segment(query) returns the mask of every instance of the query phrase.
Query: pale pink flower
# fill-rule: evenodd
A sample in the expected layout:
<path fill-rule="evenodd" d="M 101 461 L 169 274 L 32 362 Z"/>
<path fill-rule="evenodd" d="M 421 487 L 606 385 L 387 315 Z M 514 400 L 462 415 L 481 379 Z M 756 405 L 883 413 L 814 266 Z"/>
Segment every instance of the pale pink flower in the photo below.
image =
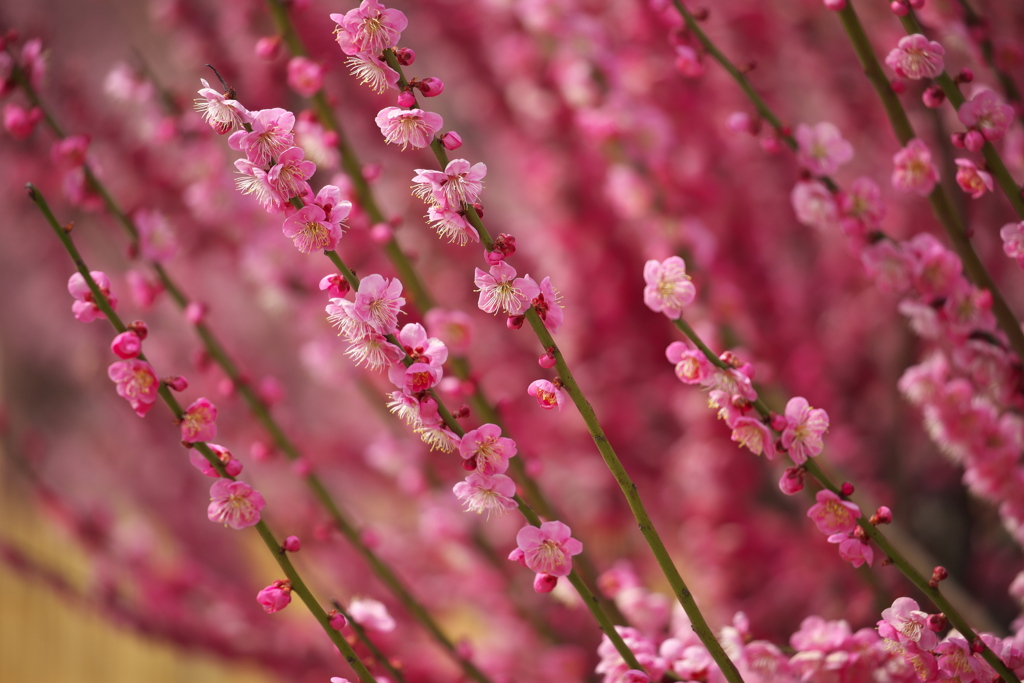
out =
<path fill-rule="evenodd" d="M 1019 266 L 1024 269 L 1024 221 L 1017 223 L 1009 223 L 1003 226 L 1000 230 L 1000 235 L 1003 242 L 1003 252 L 1010 258 L 1016 259 Z"/>
<path fill-rule="evenodd" d="M 886 58 L 885 63 L 900 77 L 911 79 L 934 78 L 943 72 L 944 68 L 943 58 L 944 49 L 939 43 L 928 40 L 923 34 L 913 34 L 900 39 L 896 48 L 892 50 Z"/>
<path fill-rule="evenodd" d="M 261 494 L 242 481 L 234 481 L 222 478 L 217 480 L 211 487 L 210 492 L 211 501 L 208 508 L 208 518 L 215 523 L 221 523 L 237 530 L 257 524 L 261 518 L 260 512 L 267 505 Z"/>
<path fill-rule="evenodd" d="M 139 253 L 144 259 L 159 262 L 164 262 L 173 258 L 177 251 L 178 244 L 173 227 L 163 213 L 157 210 L 139 209 L 133 214 L 133 221 L 138 230 L 139 238 Z"/>
<path fill-rule="evenodd" d="M 710 376 L 714 368 L 703 352 L 689 347 L 685 342 L 677 341 L 670 344 L 666 350 L 666 358 L 675 365 L 675 374 L 680 381 L 687 384 L 703 384 Z"/>
<path fill-rule="evenodd" d="M 201 79 L 203 88 L 198 91 L 201 98 L 195 100 L 195 109 L 202 114 L 204 119 L 217 133 L 222 135 L 241 127 L 243 123 L 248 120 L 249 114 L 239 102 L 210 88 L 209 84 L 205 79 Z"/>
<path fill-rule="evenodd" d="M 892 626 L 898 639 L 902 642 L 910 642 L 924 650 L 932 651 L 939 642 L 936 633 L 930 630 L 927 624 L 928 614 L 920 610 L 918 603 L 909 597 L 898 597 L 891 606 L 881 612 L 882 620 L 879 625 L 886 623 Z"/>
<path fill-rule="evenodd" d="M 829 420 L 827 412 L 822 409 L 812 409 L 804 397 L 794 397 L 788 401 L 785 411 L 786 426 L 781 435 L 782 444 L 788 451 L 791 458 L 796 465 L 801 465 L 810 457 L 814 457 L 821 453 L 823 446 L 822 436 L 829 426 Z"/>
<path fill-rule="evenodd" d="M 1003 103 L 993 91 L 985 90 L 963 104 L 958 111 L 958 116 L 961 122 L 969 128 L 980 131 L 984 138 L 990 142 L 1003 138 L 1014 117 L 1014 112 L 1012 107 Z"/>
<path fill-rule="evenodd" d="M 330 18 L 339 25 L 335 30 L 336 40 L 344 53 L 351 55 L 361 52 L 367 52 L 378 54 L 397 45 L 402 31 L 407 27 L 408 21 L 404 13 L 399 10 L 387 8 L 377 0 L 363 0 L 359 7 L 351 10 L 344 14 L 330 14 Z"/>
<path fill-rule="evenodd" d="M 236 178 L 236 185 L 239 191 L 245 194 L 254 194 L 261 207 L 269 213 L 279 213 L 283 211 L 286 200 L 280 194 L 277 188 L 270 180 L 268 172 L 261 167 L 246 159 L 238 159 L 233 163 L 241 175 Z"/>
<path fill-rule="evenodd" d="M 954 160 L 958 168 L 956 175 L 956 181 L 962 190 L 970 195 L 974 199 L 980 198 L 987 191 L 993 191 L 993 180 L 991 174 L 978 168 L 976 164 L 968 159 L 958 158 Z"/>
<path fill-rule="evenodd" d="M 837 127 L 829 122 L 821 122 L 812 127 L 805 124 L 798 125 L 794 134 L 798 145 L 797 160 L 814 175 L 830 175 L 835 173 L 841 165 L 850 161 L 853 156 L 853 146 L 843 138 Z"/>
<path fill-rule="evenodd" d="M 248 160 L 257 166 L 266 167 L 272 159 L 276 159 L 288 149 L 294 146 L 294 137 L 295 115 L 290 111 L 280 108 L 271 108 L 252 113 L 250 123 L 252 131 L 238 130 L 229 137 L 229 147 L 246 154 Z"/>
<path fill-rule="evenodd" d="M 571 537 L 570 527 L 558 521 L 550 521 L 542 523 L 539 528 L 531 525 L 524 526 L 517 534 L 517 546 L 523 553 L 523 561 L 526 567 L 533 571 L 558 577 L 567 576 L 572 570 L 572 557 L 582 552 L 582 543 Z"/>
<path fill-rule="evenodd" d="M 402 283 L 396 278 L 389 280 L 376 273 L 363 278 L 360 282 L 352 309 L 352 315 L 370 326 L 373 330 L 382 335 L 392 334 L 397 331 L 397 317 L 406 301 L 404 297 L 400 296 L 403 288 Z"/>
<path fill-rule="evenodd" d="M 366 85 L 376 92 L 382 93 L 389 88 L 397 90 L 400 78 L 400 74 L 389 66 L 382 56 L 367 52 L 361 52 L 347 58 L 345 63 L 349 68 L 350 74 L 358 79 L 361 84 Z"/>
<path fill-rule="evenodd" d="M 397 107 L 387 107 L 379 112 L 375 120 L 387 142 L 391 144 L 401 144 L 403 151 L 409 147 L 422 148 L 429 146 L 434 136 L 444 124 L 441 115 L 419 109 L 404 109 Z"/>
<path fill-rule="evenodd" d="M 841 558 L 851 563 L 853 567 L 858 567 L 864 564 L 871 566 L 873 560 L 874 552 L 872 546 L 867 541 L 845 533 L 837 533 L 829 536 L 827 540 L 830 543 L 838 544 Z"/>
<path fill-rule="evenodd" d="M 496 314 L 500 311 L 504 311 L 507 315 L 521 315 L 529 308 L 529 302 L 521 288 L 522 279 L 516 279 L 516 270 L 505 262 L 501 262 L 491 267 L 488 273 L 476 267 L 474 282 L 479 290 L 478 307 L 485 312 Z"/>
<path fill-rule="evenodd" d="M 460 210 L 441 206 L 430 206 L 428 209 L 427 218 L 432 228 L 436 230 L 440 238 L 447 238 L 449 242 L 464 246 L 470 242 L 479 243 L 479 233 L 469 222 Z"/>
<path fill-rule="evenodd" d="M 695 288 L 686 272 L 685 262 L 679 256 L 671 256 L 663 261 L 651 260 L 647 261 L 644 268 L 644 277 L 646 285 L 644 291 L 644 302 L 653 312 L 663 312 L 669 319 L 677 319 L 681 317 L 683 308 L 694 301 L 696 294 Z"/>
<path fill-rule="evenodd" d="M 440 369 L 448 357 L 448 349 L 442 340 L 432 337 L 428 337 L 425 328 L 418 323 L 409 323 L 402 328 L 398 335 L 398 341 L 405 353 L 414 363 L 422 362 Z"/>
<path fill-rule="evenodd" d="M 289 581 L 285 580 L 276 580 L 270 585 L 259 591 L 257 595 L 257 600 L 267 614 L 274 613 L 283 609 L 291 602 L 291 585 Z"/>
<path fill-rule="evenodd" d="M 547 380 L 536 380 L 529 385 L 528 390 L 529 395 L 535 397 L 540 407 L 548 410 L 557 408 L 560 411 L 566 399 L 566 395 L 564 389 Z"/>
<path fill-rule="evenodd" d="M 963 683 L 984 683 L 999 678 L 988 664 L 978 656 L 973 653 L 970 644 L 961 637 L 947 637 L 947 639 L 937 645 L 934 652 L 938 655 L 938 667 L 944 680 L 959 681 Z"/>
<path fill-rule="evenodd" d="M 868 178 L 862 177 L 853 181 L 847 190 L 838 195 L 838 201 L 842 214 L 841 223 L 845 229 L 847 221 L 855 221 L 866 230 L 874 230 L 879 227 L 886 212 L 885 206 L 881 199 L 880 189 L 876 183 Z"/>
<path fill-rule="evenodd" d="M 283 234 L 292 240 L 295 247 L 302 253 L 308 254 L 317 251 L 333 251 L 337 246 L 342 234 L 341 223 L 330 222 L 322 208 L 313 204 L 308 204 L 285 219 L 282 228 Z"/>
<path fill-rule="evenodd" d="M 507 469 L 509 459 L 517 454 L 517 447 L 515 441 L 509 438 L 501 436 L 501 428 L 494 424 L 484 424 L 479 428 L 466 432 L 460 442 L 459 450 L 463 460 L 472 460 L 476 471 L 485 476 L 504 473 Z"/>
<path fill-rule="evenodd" d="M 137 414 L 142 417 L 151 409 L 158 396 L 160 383 L 153 368 L 147 362 L 137 359 L 131 359 L 112 363 L 108 368 L 108 377 L 116 383 L 117 394 L 128 401 Z"/>
<path fill-rule="evenodd" d="M 759 418 L 744 416 L 734 419 L 731 425 L 733 431 L 731 437 L 740 446 L 746 448 L 756 455 L 764 454 L 768 460 L 773 460 L 775 453 L 774 438 L 769 428 Z"/>
<path fill-rule="evenodd" d="M 479 472 L 472 472 L 466 477 L 465 481 L 457 483 L 453 488 L 453 492 L 466 507 L 467 511 L 486 514 L 487 520 L 493 515 L 502 515 L 517 508 L 517 504 L 513 498 L 516 492 L 516 487 L 513 480 L 502 474 L 485 475 Z"/>
<path fill-rule="evenodd" d="M 297 94 L 308 98 L 320 91 L 323 86 L 325 68 L 320 64 L 302 56 L 295 56 L 289 60 L 287 71 L 287 83 Z"/>
<path fill-rule="evenodd" d="M 72 311 L 76 319 L 82 322 L 91 322 L 98 318 L 102 319 L 106 317 L 94 301 L 93 294 L 84 277 L 80 273 L 76 272 L 69 277 L 67 287 L 69 292 L 76 300 L 72 305 Z M 102 271 L 90 271 L 90 276 L 103 295 L 111 309 L 116 310 L 117 300 L 110 292 L 111 285 L 108 277 Z"/>
<path fill-rule="evenodd" d="M 483 188 L 482 181 L 486 174 L 486 166 L 483 162 L 472 165 L 465 159 L 454 159 L 449 161 L 444 170 L 416 169 L 416 175 L 413 179 L 413 194 L 424 201 L 443 207 L 458 210 L 465 204 L 475 204 L 478 200 Z"/>
<path fill-rule="evenodd" d="M 798 182 L 794 187 L 790 196 L 791 204 L 798 221 L 802 224 L 824 230 L 837 227 L 839 219 L 839 211 L 836 199 L 830 190 L 822 182 L 815 180 Z"/>
<path fill-rule="evenodd" d="M 267 182 L 273 187 L 284 202 L 295 197 L 303 198 L 312 195 L 312 190 L 306 181 L 316 172 L 316 166 L 314 162 L 306 160 L 304 151 L 298 147 L 290 147 L 280 154 L 276 161 L 267 174 Z"/>
<path fill-rule="evenodd" d="M 357 367 L 364 366 L 369 369 L 377 371 L 390 368 L 400 363 L 405 356 L 404 352 L 400 348 L 389 342 L 384 336 L 374 333 L 361 337 L 350 338 L 346 355 L 351 358 Z"/>
<path fill-rule="evenodd" d="M 428 421 L 421 409 L 419 426 L 414 428 L 414 432 L 419 435 L 422 441 L 429 446 L 431 451 L 438 450 L 444 453 L 452 452 L 458 445 L 459 437 L 450 430 L 438 416 Z"/>
<path fill-rule="evenodd" d="M 868 275 L 874 279 L 876 285 L 881 291 L 902 294 L 910 287 L 910 276 L 911 262 L 897 244 L 889 240 L 880 240 L 863 248 L 861 255 L 861 261 Z"/>
<path fill-rule="evenodd" d="M 856 520 L 861 516 L 860 508 L 852 502 L 840 499 L 838 495 L 824 488 L 816 494 L 817 503 L 808 510 L 807 516 L 813 520 L 819 530 L 824 534 L 850 533 L 854 531 L 857 526 Z"/>
<path fill-rule="evenodd" d="M 65 170 L 80 168 L 86 161 L 90 138 L 83 135 L 75 135 L 54 142 L 50 149 L 50 158 L 57 166 Z"/>
<path fill-rule="evenodd" d="M 425 320 L 427 327 L 431 333 L 442 339 L 449 350 L 454 353 L 461 354 L 469 349 L 473 332 L 472 321 L 469 315 L 462 311 L 447 310 L 438 308 L 434 308 L 426 313 Z"/>
<path fill-rule="evenodd" d="M 938 171 L 932 162 L 931 154 L 926 145 L 920 140 L 915 138 L 909 141 L 905 147 L 895 154 L 893 158 L 894 168 L 892 176 L 892 184 L 895 189 L 906 192 L 913 192 L 923 196 L 930 194 L 939 179 Z"/>
<path fill-rule="evenodd" d="M 350 603 L 347 611 L 352 620 L 364 628 L 373 631 L 384 633 L 392 632 L 396 627 L 396 622 L 384 604 L 371 598 L 355 598 Z"/>

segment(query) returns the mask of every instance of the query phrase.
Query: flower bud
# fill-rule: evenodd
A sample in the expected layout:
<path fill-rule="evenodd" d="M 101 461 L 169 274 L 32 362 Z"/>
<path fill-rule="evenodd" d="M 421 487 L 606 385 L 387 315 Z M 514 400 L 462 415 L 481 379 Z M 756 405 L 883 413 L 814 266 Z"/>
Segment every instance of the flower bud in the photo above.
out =
<path fill-rule="evenodd" d="M 984 147 L 985 139 L 982 133 L 977 130 L 973 129 L 968 131 L 967 131 L 964 137 L 965 147 L 971 151 L 979 151 Z"/>
<path fill-rule="evenodd" d="M 844 482 L 841 486 L 841 494 L 847 497 L 853 494 L 854 490 L 853 484 L 849 482 Z"/>
<path fill-rule="evenodd" d="M 521 328 L 526 318 L 522 315 L 517 315 L 515 316 L 511 316 L 507 319 L 506 324 L 508 329 L 512 330 L 516 330 Z"/>
<path fill-rule="evenodd" d="M 805 470 L 801 467 L 791 467 L 786 469 L 779 481 L 779 487 L 782 492 L 787 495 L 793 495 L 804 489 L 804 474 Z"/>
<path fill-rule="evenodd" d="M 434 97 L 440 95 L 444 89 L 444 84 L 440 79 L 433 77 L 428 77 L 419 81 L 418 86 L 425 97 Z"/>
<path fill-rule="evenodd" d="M 894 0 L 890 5 L 891 11 L 897 16 L 901 17 L 905 16 L 909 13 L 909 9 L 905 3 L 898 0 Z"/>
<path fill-rule="evenodd" d="M 941 613 L 937 614 L 932 614 L 927 616 L 926 624 L 929 629 L 934 632 L 940 632 L 946 629 L 948 621 L 945 615 Z"/>
<path fill-rule="evenodd" d="M 329 623 L 332 629 L 340 631 L 347 625 L 347 620 L 344 615 L 334 610 L 329 613 Z"/>
<path fill-rule="evenodd" d="M 925 106 L 929 108 L 935 109 L 941 106 L 945 100 L 945 94 L 938 86 L 932 85 L 925 89 L 922 95 L 922 100 Z"/>
<path fill-rule="evenodd" d="M 396 58 L 400 65 L 405 66 L 409 66 L 413 64 L 416 57 L 415 52 L 409 48 L 395 48 L 394 50 Z"/>
<path fill-rule="evenodd" d="M 440 138 L 441 142 L 445 149 L 451 151 L 459 148 L 462 146 L 463 142 L 460 135 L 454 131 L 450 131 L 441 135 Z"/>
<path fill-rule="evenodd" d="M 301 541 L 297 536 L 291 535 L 285 539 L 282 545 L 282 550 L 288 552 L 298 552 L 301 547 Z"/>
<path fill-rule="evenodd" d="M 397 102 L 397 106 L 404 108 L 412 108 L 416 103 L 416 99 L 412 92 L 405 90 L 398 95 Z"/>
<path fill-rule="evenodd" d="M 281 36 L 275 35 L 273 36 L 265 36 L 258 39 L 255 46 L 255 53 L 258 58 L 269 61 L 274 59 L 280 54 L 282 43 Z"/>
<path fill-rule="evenodd" d="M 547 353 L 547 354 L 540 356 L 538 360 L 538 363 L 542 368 L 549 369 L 555 366 L 556 362 L 555 357 L 551 353 Z"/>
<path fill-rule="evenodd" d="M 171 376 L 161 380 L 164 384 L 174 391 L 181 392 L 187 389 L 189 385 L 187 379 L 182 376 Z"/>
<path fill-rule="evenodd" d="M 111 351 L 120 358 L 126 360 L 138 357 L 141 351 L 141 340 L 137 334 L 131 329 L 116 336 L 111 344 Z"/>
<path fill-rule="evenodd" d="M 558 577 L 548 574 L 538 573 L 535 578 L 534 583 L 534 590 L 538 593 L 548 593 L 552 592 L 557 584 Z"/>

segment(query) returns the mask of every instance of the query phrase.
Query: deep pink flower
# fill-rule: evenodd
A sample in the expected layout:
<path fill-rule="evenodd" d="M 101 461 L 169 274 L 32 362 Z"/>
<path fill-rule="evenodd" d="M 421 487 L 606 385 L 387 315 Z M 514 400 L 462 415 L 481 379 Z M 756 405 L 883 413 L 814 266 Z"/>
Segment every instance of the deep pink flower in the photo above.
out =
<path fill-rule="evenodd" d="M 208 508 L 208 518 L 213 522 L 223 524 L 237 530 L 257 524 L 261 518 L 260 511 L 267 505 L 261 494 L 242 481 L 234 481 L 222 478 L 217 480 L 211 487 L 210 492 L 211 501 Z"/>
<path fill-rule="evenodd" d="M 426 202 L 435 204 L 441 207 L 457 210 L 464 204 L 473 204 L 478 201 L 483 188 L 482 181 L 486 174 L 487 168 L 483 162 L 472 165 L 465 159 L 454 159 L 449 161 L 444 170 L 416 169 L 416 175 L 413 179 L 413 194 Z"/>
<path fill-rule="evenodd" d="M 963 104 L 958 111 L 958 117 L 966 127 L 980 131 L 986 141 L 996 141 L 1003 138 L 1014 117 L 1014 112 L 1012 107 L 1003 103 L 993 91 L 985 90 Z"/>
<path fill-rule="evenodd" d="M 536 380 L 529 385 L 528 394 L 535 397 L 540 407 L 548 410 L 556 408 L 560 411 L 566 399 L 565 391 L 548 380 Z"/>
<path fill-rule="evenodd" d="M 756 417 L 743 416 L 735 419 L 730 426 L 733 430 L 731 438 L 741 447 L 745 447 L 756 455 L 764 454 L 768 460 L 772 460 L 776 453 L 774 443 L 774 437 L 766 424 Z"/>
<path fill-rule="evenodd" d="M 291 601 L 291 585 L 289 581 L 285 580 L 276 580 L 275 582 L 258 592 L 257 600 L 267 614 L 273 613 L 285 608 Z"/>
<path fill-rule="evenodd" d="M 448 349 L 442 340 L 432 337 L 428 337 L 425 328 L 418 323 L 409 323 L 402 328 L 398 335 L 398 341 L 408 357 L 415 363 L 422 362 L 440 369 L 448 357 Z"/>
<path fill-rule="evenodd" d="M 804 489 L 804 472 L 803 468 L 795 467 L 790 467 L 785 470 L 779 481 L 779 487 L 782 492 L 787 495 L 793 495 Z"/>
<path fill-rule="evenodd" d="M 491 267 L 487 273 L 476 267 L 474 282 L 479 290 L 478 307 L 485 312 L 496 314 L 501 311 L 509 315 L 521 315 L 529 308 L 529 301 L 525 296 L 521 288 L 522 279 L 516 279 L 516 270 L 504 261 Z"/>
<path fill-rule="evenodd" d="M 400 74 L 389 66 L 381 55 L 365 52 L 361 52 L 346 58 L 346 64 L 349 68 L 351 75 L 359 79 L 360 84 L 366 85 L 376 92 L 381 93 L 390 88 L 397 90 L 400 78 Z"/>
<path fill-rule="evenodd" d="M 398 107 L 387 107 L 379 112 L 375 120 L 387 142 L 391 144 L 401 144 L 403 151 L 409 147 L 422 148 L 429 146 L 434 136 L 444 124 L 441 115 L 419 109 L 402 109 Z"/>
<path fill-rule="evenodd" d="M 93 294 L 85 279 L 80 273 L 76 272 L 69 278 L 67 287 L 69 292 L 76 300 L 72 305 L 72 310 L 76 319 L 82 322 L 91 322 L 98 318 L 105 319 L 105 316 L 94 301 Z M 102 271 L 90 271 L 90 276 L 96 284 L 112 309 L 116 310 L 117 300 L 110 292 L 111 285 L 108 277 Z"/>
<path fill-rule="evenodd" d="M 978 168 L 974 162 L 963 158 L 956 158 L 955 162 L 958 168 L 956 175 L 956 180 L 961 189 L 975 199 L 979 198 L 987 191 L 993 191 L 993 180 L 991 175 L 987 172 Z"/>
<path fill-rule="evenodd" d="M 830 535 L 840 533 L 844 534 L 853 532 L 857 525 L 856 521 L 861 515 L 859 507 L 854 503 L 840 499 L 838 495 L 824 488 L 816 494 L 817 503 L 808 510 L 807 516 L 812 519 L 820 532 Z"/>
<path fill-rule="evenodd" d="M 838 225 L 839 217 L 839 211 L 835 196 L 824 184 L 816 180 L 798 182 L 791 191 L 790 200 L 798 221 L 805 225 L 823 230 L 832 229 Z"/>
<path fill-rule="evenodd" d="M 926 145 L 920 140 L 915 138 L 909 141 L 906 147 L 897 152 L 893 158 L 894 168 L 892 176 L 892 184 L 895 189 L 907 192 L 913 192 L 923 196 L 930 194 L 939 179 L 938 171 L 932 162 L 931 154 Z"/>
<path fill-rule="evenodd" d="M 142 340 L 136 332 L 131 330 L 118 334 L 111 343 L 111 351 L 120 358 L 125 360 L 135 358 L 140 354 Z"/>
<path fill-rule="evenodd" d="M 266 167 L 272 159 L 275 160 L 288 149 L 294 146 L 294 138 L 295 114 L 279 107 L 252 112 L 250 121 L 251 131 L 241 130 L 237 131 L 230 136 L 229 141 L 231 148 L 246 154 L 248 160 L 257 166 Z"/>
<path fill-rule="evenodd" d="M 683 308 L 691 303 L 697 294 L 695 288 L 686 272 L 685 262 L 679 256 L 671 256 L 663 261 L 651 260 L 647 261 L 644 268 L 644 277 L 646 285 L 644 291 L 644 302 L 653 312 L 662 312 L 671 319 L 681 318 Z"/>
<path fill-rule="evenodd" d="M 217 133 L 222 135 L 241 127 L 243 122 L 248 120 L 249 114 L 239 102 L 213 90 L 205 79 L 201 79 L 203 88 L 198 91 L 201 98 L 195 100 L 195 109 L 202 114 L 204 119 Z"/>
<path fill-rule="evenodd" d="M 408 366 L 399 363 L 389 368 L 389 377 L 394 384 L 410 395 L 420 394 L 434 387 L 441 380 L 443 373 L 440 367 L 422 362 L 415 362 Z"/>
<path fill-rule="evenodd" d="M 939 43 L 928 40 L 923 34 L 913 34 L 900 39 L 896 48 L 892 50 L 886 58 L 885 63 L 900 77 L 911 79 L 934 78 L 944 71 L 943 57 L 944 49 Z"/>
<path fill-rule="evenodd" d="M 190 405 L 182 418 L 181 427 L 181 438 L 183 442 L 188 443 L 200 441 L 208 441 L 216 437 L 216 424 L 217 410 L 214 404 L 205 398 L 199 398 Z"/>
<path fill-rule="evenodd" d="M 108 377 L 115 382 L 118 395 L 127 400 L 138 415 L 142 417 L 151 409 L 158 396 L 159 381 L 153 368 L 146 362 L 136 358 L 112 363 L 108 368 Z"/>
<path fill-rule="evenodd" d="M 333 251 L 337 246 L 342 234 L 340 223 L 334 223 L 327 220 L 326 215 L 322 208 L 313 204 L 308 204 L 285 219 L 282 228 L 283 234 L 292 240 L 295 247 L 302 253 L 311 253 L 315 251 Z"/>
<path fill-rule="evenodd" d="M 812 409 L 804 397 L 793 397 L 787 404 L 785 412 L 786 426 L 781 435 L 782 444 L 788 451 L 791 458 L 796 465 L 801 465 L 810 457 L 814 457 L 821 453 L 823 446 L 822 436 L 829 426 L 829 420 L 827 412 L 822 409 Z"/>
<path fill-rule="evenodd" d="M 42 110 L 37 107 L 26 109 L 17 104 L 9 102 L 5 106 L 3 112 L 3 124 L 5 129 L 14 138 L 18 140 L 27 139 L 32 133 L 38 123 L 43 117 Z"/>
<path fill-rule="evenodd" d="M 829 536 L 827 540 L 830 543 L 838 544 L 841 558 L 851 563 L 853 567 L 858 567 L 864 564 L 871 566 L 873 561 L 873 549 L 868 541 L 861 539 L 849 534 L 843 533 L 837 533 Z"/>
<path fill-rule="evenodd" d="M 515 441 L 509 438 L 501 436 L 501 428 L 494 424 L 485 424 L 478 428 L 465 433 L 460 442 L 459 451 L 464 460 L 473 459 L 476 471 L 485 476 L 503 473 L 507 470 L 509 459 L 517 454 L 517 447 Z"/>
<path fill-rule="evenodd" d="M 899 640 L 905 643 L 910 642 L 922 649 L 929 651 L 934 650 L 939 641 L 937 635 L 929 629 L 927 624 L 928 614 L 920 610 L 918 603 L 911 598 L 901 597 L 895 600 L 890 608 L 886 608 L 881 614 L 883 622 L 879 622 L 879 627 L 883 623 L 887 623 L 893 627 Z"/>
<path fill-rule="evenodd" d="M 337 273 L 333 273 L 322 278 L 319 284 L 319 289 L 327 292 L 332 299 L 344 297 L 350 290 L 350 286 L 345 278 Z"/>
<path fill-rule="evenodd" d="M 378 54 L 397 45 L 402 31 L 408 26 L 408 20 L 401 10 L 385 8 L 378 0 L 363 0 L 359 7 L 351 10 L 344 14 L 330 14 L 330 18 L 339 25 L 335 30 L 336 40 L 344 53 L 351 55 L 361 52 L 368 52 Z"/>
<path fill-rule="evenodd" d="M 305 159 L 305 152 L 300 147 L 290 147 L 280 154 L 276 162 L 267 174 L 267 182 L 273 187 L 284 202 L 295 197 L 306 197 L 312 195 L 311 189 L 306 181 L 316 172 L 316 163 Z"/>
<path fill-rule="evenodd" d="M 582 543 L 571 537 L 571 532 L 568 526 L 558 521 L 550 521 L 542 523 L 539 528 L 531 525 L 524 526 L 517 534 L 517 545 L 523 552 L 523 561 L 526 567 L 533 571 L 559 577 L 566 576 L 573 570 L 571 557 L 582 552 Z"/>
<path fill-rule="evenodd" d="M 303 56 L 295 56 L 289 60 L 287 71 L 287 80 L 289 87 L 301 96 L 309 98 L 319 92 L 323 86 L 324 72 L 324 66 Z"/>
<path fill-rule="evenodd" d="M 553 333 L 557 332 L 564 320 L 563 308 L 560 303 L 561 295 L 553 286 L 550 281 L 550 277 L 545 277 L 539 284 L 528 275 L 521 279 L 521 288 L 524 296 L 541 319 L 545 327 Z"/>
<path fill-rule="evenodd" d="M 853 156 L 853 146 L 843 138 L 837 127 L 829 122 L 820 122 L 812 128 L 806 124 L 798 125 L 794 135 L 798 145 L 797 160 L 814 175 L 830 175 L 835 173 L 841 165 L 851 160 Z"/>
<path fill-rule="evenodd" d="M 485 475 L 479 472 L 472 472 L 466 477 L 465 481 L 457 483 L 453 488 L 453 492 L 466 507 L 467 511 L 486 514 L 488 519 L 493 515 L 502 515 L 517 508 L 517 504 L 513 498 L 516 492 L 516 487 L 513 480 L 502 474 Z"/>
<path fill-rule="evenodd" d="M 400 296 L 403 288 L 402 283 L 396 278 L 389 280 L 376 273 L 363 278 L 360 282 L 352 309 L 353 316 L 369 325 L 373 330 L 382 335 L 388 335 L 397 331 L 398 321 L 397 317 L 406 301 L 404 297 Z"/>

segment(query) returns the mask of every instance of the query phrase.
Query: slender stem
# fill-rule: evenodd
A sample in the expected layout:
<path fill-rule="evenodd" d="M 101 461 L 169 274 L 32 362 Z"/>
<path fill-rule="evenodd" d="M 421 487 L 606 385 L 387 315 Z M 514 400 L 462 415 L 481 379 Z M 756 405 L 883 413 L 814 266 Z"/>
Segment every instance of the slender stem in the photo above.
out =
<path fill-rule="evenodd" d="M 292 589 L 302 600 L 342 655 L 350 665 L 362 683 L 376 683 L 373 676 L 341 634 L 330 626 L 328 615 L 313 595 L 285 553 L 281 552 L 281 545 L 266 522 L 262 519 L 254 526 L 260 536 L 291 584 Z M 58 223 L 41 192 L 30 183 L 26 186 L 29 196 L 39 209 L 62 243 L 93 295 L 93 300 L 116 331 L 122 332 L 127 329 L 123 322 L 113 309 L 93 278 L 84 260 L 74 244 L 69 231 Z M 195 442 L 192 446 L 201 452 L 222 477 L 235 481 L 234 477 L 228 475 L 217 457 L 204 442 Z M 180 420 L 184 413 L 182 407 L 166 385 L 161 384 L 159 394 L 174 416 Z M 140 354 L 139 358 L 145 360 L 144 356 Z"/>
<path fill-rule="evenodd" d="M 966 620 L 938 588 L 932 588 L 928 583 L 928 579 L 911 564 L 876 526 L 872 524 L 862 515 L 856 522 L 890 559 L 892 563 L 940 609 L 954 626 L 969 642 L 974 642 L 977 637 Z M 727 369 L 726 365 L 715 355 L 688 323 L 681 318 L 673 321 L 675 325 L 716 367 Z M 822 486 L 845 499 L 850 499 L 843 494 L 841 488 L 832 481 L 813 458 L 802 464 L 808 472 L 817 479 Z M 1020 683 L 1015 674 L 986 646 L 982 655 L 999 673 L 1007 683 Z M 773 413 L 761 399 L 757 399 L 752 405 L 766 424 Z"/>

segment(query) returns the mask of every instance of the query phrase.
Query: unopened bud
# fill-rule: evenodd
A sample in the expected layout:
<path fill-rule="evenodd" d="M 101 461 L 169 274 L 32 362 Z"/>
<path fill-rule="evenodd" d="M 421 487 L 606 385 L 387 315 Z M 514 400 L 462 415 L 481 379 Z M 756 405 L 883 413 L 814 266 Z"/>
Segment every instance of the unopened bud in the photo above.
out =
<path fill-rule="evenodd" d="M 926 624 L 929 629 L 934 632 L 940 632 L 946 629 L 948 621 L 945 615 L 941 613 L 937 614 L 932 614 L 927 616 Z"/>
<path fill-rule="evenodd" d="M 425 97 L 434 97 L 440 95 L 444 89 L 444 84 L 440 79 L 433 77 L 428 77 L 419 81 L 417 85 Z"/>
<path fill-rule="evenodd" d="M 944 92 L 937 86 L 932 85 L 925 89 L 922 95 L 922 100 L 925 106 L 929 108 L 935 109 L 941 106 L 944 102 L 946 98 Z"/>
<path fill-rule="evenodd" d="M 894 0 L 890 5 L 891 11 L 897 16 L 901 17 L 906 16 L 909 12 L 909 8 L 905 3 L 898 0 Z"/>
<path fill-rule="evenodd" d="M 521 328 L 526 318 L 522 315 L 517 315 L 515 316 L 511 316 L 507 319 L 506 324 L 508 329 L 512 330 L 516 330 Z"/>
<path fill-rule="evenodd" d="M 416 102 L 415 97 L 411 91 L 404 90 L 398 95 L 397 102 L 398 107 L 409 108 L 414 106 Z"/>
<path fill-rule="evenodd" d="M 405 66 L 409 66 L 414 63 L 416 56 L 414 51 L 409 48 L 395 48 L 394 53 L 395 51 L 396 58 L 400 65 Z"/>
<path fill-rule="evenodd" d="M 440 138 L 441 142 L 445 149 L 451 151 L 459 148 L 462 146 L 463 142 L 460 135 L 454 131 L 450 131 L 441 135 Z"/>
<path fill-rule="evenodd" d="M 552 592 L 557 584 L 558 577 L 549 574 L 539 573 L 535 576 L 534 587 L 535 592 L 540 593 L 548 593 Z"/>
<path fill-rule="evenodd" d="M 889 524 L 892 520 L 892 512 L 887 506 L 880 506 L 869 520 L 871 524 L 875 525 L 882 524 Z"/>
<path fill-rule="evenodd" d="M 852 483 L 848 482 L 844 482 L 841 486 L 841 494 L 847 497 L 853 494 L 855 489 Z"/>

